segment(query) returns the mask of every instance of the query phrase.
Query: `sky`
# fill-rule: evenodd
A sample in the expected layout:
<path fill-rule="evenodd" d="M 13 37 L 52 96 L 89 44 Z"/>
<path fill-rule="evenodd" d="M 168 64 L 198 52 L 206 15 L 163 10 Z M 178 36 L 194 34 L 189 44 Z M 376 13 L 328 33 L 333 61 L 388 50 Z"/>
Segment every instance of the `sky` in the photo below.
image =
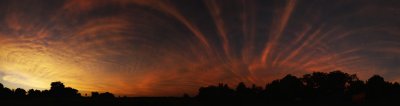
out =
<path fill-rule="evenodd" d="M 263 86 L 270 81 L 281 78 L 288 74 L 299 76 L 316 71 L 327 72 L 338 70 L 352 74 L 357 74 L 360 79 L 365 80 L 375 74 L 379 74 L 389 81 L 400 81 L 400 0 L 395 0 L 0 0 L 0 82 L 9 88 L 42 89 L 50 89 L 50 82 L 61 81 L 66 85 L 82 91 L 90 91 L 111 92 L 118 95 L 137 96 L 179 96 L 185 93 L 196 94 L 199 87 L 221 83 L 226 83 L 233 87 L 240 82 Z"/>

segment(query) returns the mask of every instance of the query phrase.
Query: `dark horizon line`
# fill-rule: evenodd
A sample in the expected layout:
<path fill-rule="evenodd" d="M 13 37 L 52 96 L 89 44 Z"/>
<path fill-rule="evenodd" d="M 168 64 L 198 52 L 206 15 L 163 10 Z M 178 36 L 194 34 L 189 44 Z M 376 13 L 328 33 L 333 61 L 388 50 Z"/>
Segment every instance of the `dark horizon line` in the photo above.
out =
<path fill-rule="evenodd" d="M 177 98 L 182 97 L 182 95 L 189 95 L 188 93 L 184 92 L 182 92 L 182 94 L 181 96 L 173 95 L 167 96 L 169 95 L 161 96 L 132 96 L 128 94 L 129 95 L 123 94 L 112 94 L 116 97 L 123 98 L 129 97 L 127 98 L 154 98 L 152 97 L 159 98 L 157 97 L 161 98 L 170 97 Z M 97 92 L 98 93 L 111 93 L 107 91 L 98 92 L 100 91 L 92 91 L 80 90 L 82 91 L 77 90 L 81 97 L 91 97 L 91 93 Z M 250 84 L 250 85 L 259 87 L 265 90 L 266 86 L 258 86 L 253 83 L 254 84 Z M 17 89 L 21 89 L 25 90 L 25 89 L 17 87 L 13 89 L 7 88 L 13 91 Z M 246 85 L 246 83 L 242 82 L 240 82 L 237 84 L 233 86 L 237 86 L 241 84 L 242 84 Z M 315 71 L 310 73 L 313 73 L 311 74 L 318 73 L 326 73 L 324 72 Z M 198 94 L 199 92 L 195 93 L 192 94 L 195 94 L 190 96 L 194 97 L 199 95 Z M 343 73 L 343 72 L 339 70 L 336 70 L 329 73 L 335 72 L 338 72 Z M 288 74 L 284 77 L 291 76 L 298 77 L 291 74 Z M 385 81 L 391 83 L 398 83 L 396 84 L 400 83 L 396 81 L 391 81 L 393 82 Z M 268 83 L 266 83 L 266 85 L 270 84 L 274 81 L 276 81 L 277 80 L 273 80 Z M 4 87 L 2 83 L 0 83 L 0 87 L 3 88 L 3 87 L 6 88 L 8 87 Z M 375 74 L 370 77 L 379 76 L 381 75 Z M 30 89 L 37 90 L 41 90 L 39 89 L 35 89 L 31 88 L 26 90 L 32 90 Z M 43 89 L 40 91 L 44 91 L 49 90 L 51 89 Z M 350 74 L 353 75 L 356 77 L 357 77 L 357 80 L 359 80 L 357 76 L 355 75 L 357 74 Z M 224 83 L 215 83 L 219 85 L 222 84 L 226 84 Z M 205 85 L 209 87 L 211 86 L 215 86 L 213 85 Z M 365 82 L 368 80 L 360 80 L 361 81 Z M 61 84 L 61 81 L 54 81 L 56 82 L 60 82 Z M 28 95 L 28 92 L 25 94 Z M 347 74 L 349 73 L 345 73 L 343 74 Z M 81 93 L 85 93 L 82 95 Z M 204 87 L 199 87 L 202 88 Z M 83 92 L 88 92 L 86 93 Z M 305 75 L 307 75 L 306 73 Z M 52 83 L 54 83 L 53 81 Z M 72 89 L 74 89 L 73 87 Z"/>

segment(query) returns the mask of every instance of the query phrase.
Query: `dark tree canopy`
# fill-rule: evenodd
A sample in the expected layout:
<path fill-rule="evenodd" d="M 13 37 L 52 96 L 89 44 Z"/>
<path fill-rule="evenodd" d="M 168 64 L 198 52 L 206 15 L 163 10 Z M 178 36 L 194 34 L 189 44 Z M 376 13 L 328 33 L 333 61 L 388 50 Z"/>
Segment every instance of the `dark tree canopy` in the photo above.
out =
<path fill-rule="evenodd" d="M 58 81 L 57 82 L 53 82 L 50 84 L 51 86 L 50 90 L 40 90 L 30 89 L 27 91 L 21 88 L 18 88 L 14 90 L 12 90 L 3 86 L 4 85 L 0 83 L 0 98 L 26 98 L 24 97 L 33 98 L 80 98 L 82 97 L 78 90 L 70 87 L 65 87 L 65 86 L 62 82 Z M 98 94 L 100 93 L 97 92 L 91 95 L 100 98 L 113 98 L 115 97 L 114 94 L 107 92 Z"/>
<path fill-rule="evenodd" d="M 200 88 L 198 94 L 194 97 L 190 97 L 187 93 L 183 96 L 180 102 L 185 103 L 190 103 L 204 105 L 225 105 L 234 106 L 238 105 L 245 106 L 249 106 L 261 104 L 283 105 L 287 104 L 314 105 L 324 105 L 328 104 L 333 106 L 340 105 L 360 105 L 364 104 L 385 105 L 396 103 L 400 100 L 400 84 L 396 82 L 389 82 L 379 75 L 375 75 L 365 81 L 360 80 L 356 75 L 353 75 L 339 71 L 335 71 L 331 72 L 315 72 L 298 77 L 293 75 L 288 74 L 281 79 L 278 79 L 266 84 L 265 87 L 260 87 L 254 84 L 248 86 L 243 82 L 238 83 L 235 87 L 230 87 L 226 84 L 220 83 L 216 86 L 212 85 Z M 39 98 L 42 100 L 71 100 L 76 102 L 74 103 L 81 103 L 86 100 L 97 103 L 96 105 L 105 105 L 102 103 L 109 103 L 114 106 L 116 102 L 124 101 L 130 106 L 129 98 L 116 98 L 114 94 L 107 92 L 92 92 L 89 98 L 82 97 L 78 90 L 70 87 L 66 87 L 63 83 L 58 81 L 59 82 L 52 82 L 50 90 L 40 90 L 30 89 L 27 91 L 21 88 L 11 89 L 4 87 L 0 82 L 0 100 L 24 100 Z M 164 98 L 160 99 L 149 99 L 150 101 L 143 99 L 139 99 L 138 103 L 144 103 L 161 102 L 172 102 Z"/>
<path fill-rule="evenodd" d="M 204 87 L 200 88 L 198 98 L 202 100 L 215 102 L 217 95 L 221 95 L 221 92 L 229 92 L 229 95 L 224 95 L 228 97 L 220 100 L 223 101 L 236 100 L 245 101 L 253 101 L 250 103 L 270 103 L 275 104 L 284 103 L 319 103 L 323 104 L 325 103 L 342 104 L 379 103 L 391 103 L 396 100 L 400 100 L 400 84 L 396 82 L 392 83 L 385 81 L 383 77 L 375 75 L 366 81 L 359 80 L 356 75 L 352 75 L 339 71 L 328 72 L 330 73 L 320 72 L 314 72 L 310 74 L 306 74 L 299 78 L 290 74 L 278 80 L 275 80 L 267 84 L 264 89 L 255 87 L 255 84 L 251 89 L 246 87 L 245 83 L 242 82 L 238 84 L 235 90 L 228 88 L 230 87 L 212 86 Z M 223 83 L 218 85 L 224 85 Z"/>
<path fill-rule="evenodd" d="M 96 92 L 92 92 L 91 95 L 92 98 L 104 99 L 108 99 L 115 98 L 114 94 L 108 92 L 102 93 Z"/>
<path fill-rule="evenodd" d="M 52 97 L 60 97 L 69 98 L 80 97 L 81 95 L 81 94 L 77 92 L 79 91 L 75 89 L 70 87 L 65 87 L 63 83 L 61 82 L 52 82 L 51 84 L 51 88 L 50 88 L 49 92 Z"/>
<path fill-rule="evenodd" d="M 24 97 L 25 96 L 27 92 L 23 89 L 21 88 L 17 88 L 16 90 L 15 88 L 14 94 L 15 96 L 20 97 Z"/>

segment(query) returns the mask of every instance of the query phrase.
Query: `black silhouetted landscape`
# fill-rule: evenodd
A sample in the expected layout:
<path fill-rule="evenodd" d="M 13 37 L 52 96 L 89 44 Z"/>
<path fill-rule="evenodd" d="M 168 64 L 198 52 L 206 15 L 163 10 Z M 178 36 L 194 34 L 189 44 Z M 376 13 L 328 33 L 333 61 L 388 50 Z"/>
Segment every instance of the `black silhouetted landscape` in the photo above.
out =
<path fill-rule="evenodd" d="M 20 88 L 14 89 L 10 89 L 0 84 L 0 103 L 8 105 L 86 105 L 108 105 L 113 106 L 117 105 L 142 106 L 233 106 L 252 106 L 271 105 L 275 106 L 284 105 L 296 105 L 319 106 L 360 105 L 381 105 L 383 106 L 400 103 L 400 84 L 396 82 L 391 82 L 385 81 L 383 77 L 375 75 L 365 81 L 360 80 L 355 74 L 350 74 L 339 71 L 328 72 L 330 73 L 320 72 L 314 72 L 310 74 L 306 74 L 301 77 L 297 77 L 289 74 L 281 79 L 275 80 L 267 84 L 263 87 L 255 85 L 248 86 L 243 83 L 239 83 L 236 87 L 230 87 L 226 84 L 211 85 L 206 87 L 200 87 L 197 95 L 192 97 L 184 93 L 183 97 L 117 97 L 113 94 L 108 92 L 101 93 L 97 92 L 92 92 L 90 96 L 82 96 L 75 88 L 67 87 L 61 82 L 52 82 L 50 90 L 36 90 L 32 89 L 26 90 Z"/>

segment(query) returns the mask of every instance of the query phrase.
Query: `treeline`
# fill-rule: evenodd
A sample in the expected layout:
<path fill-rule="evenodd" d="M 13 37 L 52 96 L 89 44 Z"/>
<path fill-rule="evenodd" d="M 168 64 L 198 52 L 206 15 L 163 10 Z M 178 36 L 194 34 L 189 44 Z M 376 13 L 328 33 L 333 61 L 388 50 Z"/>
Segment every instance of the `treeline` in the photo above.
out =
<path fill-rule="evenodd" d="M 69 87 L 65 87 L 63 83 L 61 82 L 52 82 L 51 84 L 51 88 L 48 90 L 40 90 L 30 89 L 27 91 L 21 88 L 14 89 L 10 89 L 6 87 L 2 86 L 4 85 L 0 83 L 0 98 L 5 99 L 12 99 L 19 98 L 17 99 L 24 98 L 70 98 L 82 98 L 82 95 L 76 89 Z M 114 94 L 108 92 L 102 93 L 96 92 L 92 92 L 91 98 L 105 98 L 103 99 L 113 98 L 115 97 Z"/>
<path fill-rule="evenodd" d="M 220 84 L 216 86 L 200 87 L 197 97 L 202 103 L 218 103 L 239 105 L 259 104 L 323 104 L 327 105 L 350 104 L 373 104 L 377 103 L 381 104 L 384 103 L 388 104 L 397 103 L 400 98 L 400 84 L 396 82 L 391 82 L 385 81 L 383 77 L 375 75 L 365 81 L 360 80 L 355 74 L 350 75 L 350 74 L 339 71 L 334 71 L 329 73 L 319 72 L 315 72 L 311 74 L 306 74 L 301 77 L 297 77 L 290 74 L 281 79 L 272 81 L 273 82 L 267 84 L 263 87 L 253 85 L 248 87 L 243 83 L 238 84 L 235 89 L 231 88 L 226 84 Z"/>
<path fill-rule="evenodd" d="M 107 92 L 104 93 L 92 92 L 91 97 L 83 97 L 76 89 L 69 87 L 65 87 L 63 83 L 59 82 L 52 82 L 50 90 L 37 90 L 31 89 L 27 91 L 20 88 L 14 89 L 10 89 L 0 84 L 0 100 L 3 104 L 18 105 L 38 105 L 42 104 L 55 105 L 63 104 L 70 105 L 135 105 L 139 106 L 143 105 L 148 106 L 202 106 L 207 105 L 238 106 L 269 105 L 267 104 L 278 105 L 306 105 L 310 106 L 314 105 L 323 106 L 350 105 L 381 105 L 400 104 L 400 84 L 396 82 L 391 82 L 385 81 L 383 77 L 375 75 L 365 81 L 361 80 L 354 74 L 350 74 L 339 71 L 334 71 L 329 73 L 321 72 L 316 72 L 298 77 L 289 74 L 281 79 L 275 80 L 267 84 L 263 87 L 255 85 L 247 86 L 243 83 L 239 83 L 236 87 L 232 88 L 225 84 L 212 85 L 207 87 L 201 87 L 197 96 L 192 98 L 186 95 L 182 98 L 166 97 L 148 97 L 142 98 L 138 97 L 126 98 L 128 97 L 119 98 L 115 98 L 114 94 Z"/>

